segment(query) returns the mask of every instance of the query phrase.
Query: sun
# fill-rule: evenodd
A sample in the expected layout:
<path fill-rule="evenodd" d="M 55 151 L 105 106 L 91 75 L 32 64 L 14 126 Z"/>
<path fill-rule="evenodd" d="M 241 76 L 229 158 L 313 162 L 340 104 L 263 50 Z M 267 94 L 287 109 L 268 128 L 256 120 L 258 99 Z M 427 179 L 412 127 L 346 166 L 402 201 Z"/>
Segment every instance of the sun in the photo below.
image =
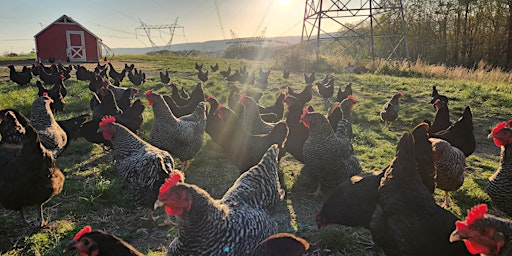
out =
<path fill-rule="evenodd" d="M 285 7 L 289 5 L 290 4 L 292 0 L 278 0 L 278 1 L 281 6 L 285 6 Z"/>

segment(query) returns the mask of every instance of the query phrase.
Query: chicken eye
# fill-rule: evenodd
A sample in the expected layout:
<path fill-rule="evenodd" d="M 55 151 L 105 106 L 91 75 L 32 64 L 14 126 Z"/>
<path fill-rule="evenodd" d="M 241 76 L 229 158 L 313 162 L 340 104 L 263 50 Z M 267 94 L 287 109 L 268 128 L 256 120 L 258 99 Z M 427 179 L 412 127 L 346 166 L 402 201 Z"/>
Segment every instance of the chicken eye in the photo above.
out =
<path fill-rule="evenodd" d="M 89 240 L 88 239 L 84 239 L 83 244 L 86 246 L 90 245 L 89 244 Z"/>

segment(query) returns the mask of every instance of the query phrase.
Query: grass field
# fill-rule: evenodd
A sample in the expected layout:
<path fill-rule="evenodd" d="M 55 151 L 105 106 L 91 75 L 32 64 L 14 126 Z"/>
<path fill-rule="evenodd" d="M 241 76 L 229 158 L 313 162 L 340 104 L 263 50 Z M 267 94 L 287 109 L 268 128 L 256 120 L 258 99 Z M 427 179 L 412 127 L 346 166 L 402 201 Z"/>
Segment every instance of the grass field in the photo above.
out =
<path fill-rule="evenodd" d="M 400 135 L 425 119 L 433 119 L 434 111 L 430 103 L 431 85 L 436 85 L 439 91 L 450 98 L 450 113 L 453 122 L 459 118 L 465 106 L 470 105 L 473 112 L 474 131 L 477 142 L 476 152 L 467 159 L 468 170 L 464 186 L 458 191 L 451 194 L 453 201 L 450 210 L 459 217 L 463 217 L 467 209 L 478 203 L 491 203 L 483 188 L 487 179 L 499 165 L 499 150 L 486 136 L 495 124 L 512 118 L 512 87 L 508 84 L 496 82 L 479 82 L 438 78 L 411 78 L 366 74 L 336 73 L 336 89 L 351 81 L 357 102 L 353 110 L 353 146 L 364 171 L 368 172 L 382 168 L 394 158 L 396 143 Z M 80 139 L 71 142 L 70 146 L 56 162 L 67 178 L 62 193 L 54 197 L 44 208 L 45 217 L 51 222 L 43 229 L 32 228 L 22 224 L 17 213 L 6 209 L 0 208 L 0 255 L 62 255 L 63 248 L 82 227 L 87 225 L 113 233 L 124 239 L 147 255 L 163 255 L 176 233 L 175 228 L 163 227 L 142 219 L 147 211 L 133 205 L 123 183 L 118 177 L 111 152 L 100 146 Z M 312 255 L 384 255 L 378 248 L 366 249 L 365 243 L 371 240 L 370 232 L 363 229 L 338 226 L 317 229 L 313 216 L 320 208 L 326 196 L 313 197 L 310 193 L 316 188 L 297 182 L 302 165 L 287 153 L 280 163 L 287 196 L 284 201 L 278 205 L 275 216 L 280 231 L 294 233 L 310 242 Z M 281 68 L 276 66 L 277 61 L 261 62 L 220 59 L 145 56 L 119 56 L 112 63 L 120 70 L 125 63 L 134 63 L 137 68 L 146 72 L 148 80 L 139 91 L 153 89 L 162 93 L 170 93 L 170 88 L 160 82 L 158 72 L 167 69 L 171 72 L 171 80 L 190 92 L 198 81 L 194 63 L 204 63 L 205 67 L 218 62 L 221 70 L 226 70 L 229 64 L 234 69 L 247 65 L 248 72 L 260 68 L 272 70 L 269 80 L 270 84 L 259 103 L 266 106 L 273 104 L 275 94 L 289 86 L 300 91 L 305 85 L 302 73 L 292 73 L 289 79 L 283 79 Z M 238 176 L 238 170 L 224 157 L 221 149 L 205 134 L 205 145 L 192 162 L 186 177 L 187 182 L 203 187 L 215 198 L 220 198 Z M 33 79 L 30 86 L 20 87 L 8 79 L 8 69 L 3 67 L 0 71 L 0 108 L 16 108 L 28 116 L 32 102 L 38 93 Z M 88 108 L 91 95 L 86 82 L 77 81 L 74 75 L 66 83 L 68 94 L 65 112 L 55 114 L 57 121 L 90 112 Z M 404 94 L 398 121 L 385 129 L 380 121 L 379 112 L 382 106 L 398 90 Z M 218 73 L 210 73 L 210 80 L 204 84 L 205 93 L 225 103 L 228 93 L 227 84 Z M 152 110 L 143 99 L 146 108 L 140 136 L 147 141 L 153 118 Z M 329 106 L 315 93 L 311 103 L 317 111 L 325 113 Z M 35 219 L 36 209 L 27 208 L 27 217 Z M 437 190 L 435 196 L 439 203 L 442 199 L 443 193 Z M 124 80 L 122 86 L 131 86 L 130 80 Z M 156 214 L 163 217 L 165 212 L 159 210 Z M 243 88 L 257 91 L 261 88 Z M 325 74 L 318 73 L 317 80 Z"/>

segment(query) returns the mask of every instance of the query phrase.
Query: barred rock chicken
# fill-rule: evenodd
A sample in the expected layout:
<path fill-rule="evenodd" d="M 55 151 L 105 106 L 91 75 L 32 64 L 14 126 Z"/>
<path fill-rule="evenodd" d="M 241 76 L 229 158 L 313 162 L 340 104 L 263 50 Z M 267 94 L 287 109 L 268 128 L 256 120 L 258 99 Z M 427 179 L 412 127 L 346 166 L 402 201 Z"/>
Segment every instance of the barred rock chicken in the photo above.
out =
<path fill-rule="evenodd" d="M 385 127 L 393 122 L 397 120 L 399 111 L 400 109 L 399 103 L 399 99 L 403 97 L 403 95 L 401 92 L 397 92 L 389 101 L 384 104 L 382 109 L 380 113 L 381 120 L 384 121 L 384 127 Z"/>
<path fill-rule="evenodd" d="M 381 170 L 354 176 L 349 180 L 342 183 L 335 189 L 324 203 L 320 212 L 315 215 L 315 219 L 318 227 L 323 227 L 331 224 L 335 224 L 358 227 L 370 228 L 370 224 L 374 210 L 378 201 L 378 189 L 382 178 L 390 165 L 388 165 Z M 435 167 L 432 159 L 433 155 L 427 133 L 428 126 L 424 123 L 421 123 L 412 130 L 416 152 L 423 152 L 415 155 L 416 165 L 416 171 L 420 176 L 423 183 L 432 194 L 434 190 Z"/>
<path fill-rule="evenodd" d="M 338 102 L 340 102 L 346 98 L 350 95 L 352 95 L 352 83 L 350 82 L 344 87 L 346 88 L 342 91 L 340 85 L 339 89 L 337 93 L 336 100 Z"/>
<path fill-rule="evenodd" d="M 456 147 L 460 149 L 464 154 L 467 157 L 475 151 L 476 147 L 476 143 L 473 131 L 472 113 L 470 108 L 468 105 L 464 110 L 461 118 L 459 118 L 456 122 L 446 129 L 435 133 L 431 133 L 429 137 L 435 138 L 439 138 L 448 141 L 451 145 Z"/>
<path fill-rule="evenodd" d="M 449 110 L 447 105 L 446 102 L 442 101 L 438 99 L 438 100 L 435 101 L 434 106 L 436 108 L 436 112 L 434 120 L 431 125 L 429 131 L 429 133 L 433 134 L 446 129 L 451 126 L 452 122 L 451 124 L 449 113 Z"/>
<path fill-rule="evenodd" d="M 434 198 L 422 182 L 416 170 L 417 166 L 415 159 L 416 152 L 423 154 L 415 149 L 413 136 L 408 132 L 403 134 L 398 143 L 396 157 L 382 179 L 378 192 L 379 199 L 370 223 L 370 228 L 373 239 L 378 246 L 383 249 L 386 255 L 413 255 L 417 256 L 428 255 L 470 255 L 462 242 L 450 243 L 448 239 L 455 226 L 456 216 L 437 205 Z M 432 148 L 426 143 L 422 151 L 428 152 Z"/>
<path fill-rule="evenodd" d="M 167 70 L 166 69 L 164 74 L 161 70 L 159 73 L 160 77 L 160 81 L 164 84 L 169 84 L 170 80 L 169 71 Z"/>
<path fill-rule="evenodd" d="M 14 65 L 10 64 L 8 65 L 9 71 L 9 79 L 21 86 L 28 84 L 29 84 L 32 78 L 32 75 L 30 69 L 25 70 L 27 71 L 22 71 L 18 72 L 16 71 Z"/>
<path fill-rule="evenodd" d="M 494 206 L 505 213 L 509 216 L 512 216 L 512 205 L 511 201 L 512 193 L 511 187 L 512 173 L 512 145 L 511 147 L 512 139 L 512 121 L 498 123 L 489 135 L 489 138 L 493 138 L 495 145 L 501 148 L 500 165 L 494 174 L 490 177 L 485 190 L 491 199 Z"/>
<path fill-rule="evenodd" d="M 193 113 L 177 118 L 172 112 L 161 95 L 154 93 L 151 89 L 145 93 L 148 104 L 152 106 L 154 115 L 154 120 L 150 134 L 150 143 L 158 148 L 166 150 L 174 156 L 179 158 L 182 162 L 182 172 L 187 169 L 189 160 L 194 157 L 203 145 L 203 136 L 206 125 L 206 111 L 205 102 L 200 102 Z"/>
<path fill-rule="evenodd" d="M 288 112 L 286 118 L 286 123 L 289 129 L 288 139 L 286 140 L 285 147 L 286 151 L 292 155 L 295 159 L 302 163 L 304 163 L 303 147 L 305 142 L 308 138 L 309 134 L 308 128 L 303 125 L 300 120 L 300 117 L 303 111 L 304 103 L 300 102 L 296 97 L 289 95 L 284 99 L 284 104 L 288 107 Z"/>
<path fill-rule="evenodd" d="M 64 250 L 64 252 L 75 250 L 82 255 L 89 255 L 122 256 L 145 256 L 132 246 L 120 238 L 114 235 L 101 230 L 93 230 L 90 226 L 86 226 L 74 236 L 72 241 L 68 244 Z"/>
<path fill-rule="evenodd" d="M 292 234 L 288 233 L 278 233 L 270 236 L 258 244 L 258 248 L 262 249 L 261 253 L 254 256 L 301 256 L 306 253 L 309 248 L 309 243 L 305 240 Z"/>
<path fill-rule="evenodd" d="M 64 148 L 67 143 L 67 135 L 63 129 L 60 126 L 55 119 L 50 107 L 52 101 L 47 94 L 43 94 L 43 96 L 37 98 L 33 103 L 31 108 L 30 121 L 31 125 L 36 129 L 40 137 L 41 141 L 45 148 L 49 150 L 53 155 L 54 158 L 57 158 L 62 152 Z"/>
<path fill-rule="evenodd" d="M 39 136 L 36 130 L 28 123 L 24 126 L 25 132 L 23 136 L 21 145 L 8 146 L 7 144 L 0 144 L 0 202 L 5 208 L 18 211 L 25 222 L 23 211 L 23 207 L 38 205 L 39 223 L 36 224 L 41 227 L 47 224 L 43 216 L 43 205 L 53 197 L 61 192 L 64 184 L 64 176 L 60 169 L 56 166 L 55 160 L 52 153 L 47 150 L 42 144 Z"/>
<path fill-rule="evenodd" d="M 167 251 L 167 256 L 185 255 L 260 255 L 261 251 L 255 251 L 256 246 L 267 237 L 277 233 L 277 225 L 268 213 L 273 210 L 277 202 L 283 199 L 284 193 L 280 186 L 278 174 L 279 164 L 277 158 L 279 151 L 277 145 L 273 145 L 266 152 L 259 163 L 239 177 L 221 199 L 214 199 L 204 190 L 196 185 L 179 182 L 180 177 L 177 173 L 170 177 L 160 189 L 158 199 L 155 203 L 155 207 L 164 206 L 167 214 L 177 217 L 178 235 L 171 243 Z"/>
<path fill-rule="evenodd" d="M 436 178 L 436 188 L 438 188 L 445 191 L 445 198 L 443 207 L 448 208 L 450 202 L 448 193 L 451 191 L 456 191 L 464 184 L 464 173 L 466 166 L 466 158 L 463 152 L 446 141 L 438 138 L 430 138 L 429 141 L 431 142 L 434 153 L 434 161 L 437 173 Z"/>
<path fill-rule="evenodd" d="M 318 184 L 318 188 L 315 193 L 316 196 L 321 192 L 329 192 L 341 183 L 353 176 L 362 172 L 359 160 L 355 157 L 352 145 L 349 138 L 347 126 L 350 125 L 346 120 L 341 120 L 335 133 L 328 123 L 328 119 L 318 112 L 310 112 L 306 109 L 301 116 L 301 120 L 305 126 L 309 128 L 309 136 L 305 143 L 303 148 L 304 160 L 304 168 L 313 178 Z"/>
<path fill-rule="evenodd" d="M 259 108 L 258 104 L 253 98 L 246 95 L 245 93 L 240 96 L 240 103 L 243 107 L 242 122 L 244 129 L 248 132 L 254 134 L 266 134 L 270 132 L 273 128 L 275 124 L 274 123 L 270 123 L 263 121 L 260 115 Z"/>
<path fill-rule="evenodd" d="M 148 216 L 150 220 L 154 220 L 152 212 L 153 208 L 153 204 L 157 197 L 159 188 L 170 173 L 174 171 L 174 161 L 171 155 L 167 151 L 159 149 L 143 140 L 124 126 L 115 122 L 115 118 L 111 116 L 105 116 L 99 124 L 98 132 L 101 132 L 104 138 L 112 142 L 112 146 L 117 169 L 120 176 L 128 185 L 129 194 L 136 202 L 149 210 Z"/>
<path fill-rule="evenodd" d="M 504 219 L 487 213 L 487 205 L 481 204 L 469 209 L 467 217 L 464 221 L 456 221 L 456 228 L 450 236 L 450 242 L 460 241 L 464 241 L 468 250 L 473 254 L 476 254 L 492 256 L 505 256 L 512 255 L 512 222 L 508 219 Z"/>

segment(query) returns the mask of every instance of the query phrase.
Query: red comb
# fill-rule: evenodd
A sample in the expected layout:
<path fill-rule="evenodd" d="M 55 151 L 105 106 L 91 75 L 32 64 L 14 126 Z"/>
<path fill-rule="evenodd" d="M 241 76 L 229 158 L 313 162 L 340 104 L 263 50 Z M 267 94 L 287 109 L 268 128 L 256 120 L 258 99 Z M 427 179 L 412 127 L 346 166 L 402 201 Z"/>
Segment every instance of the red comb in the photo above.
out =
<path fill-rule="evenodd" d="M 209 95 L 207 99 L 208 100 L 212 99 L 214 97 L 211 95 Z"/>
<path fill-rule="evenodd" d="M 161 199 L 160 197 L 168 191 L 178 183 L 182 178 L 181 174 L 174 172 L 176 173 L 171 173 L 168 178 L 165 179 L 165 183 L 160 187 L 159 192 L 160 192 L 158 197 Z"/>
<path fill-rule="evenodd" d="M 306 108 L 303 112 L 301 116 L 300 115 L 300 119 L 304 119 L 309 112 L 310 111 Z"/>
<path fill-rule="evenodd" d="M 100 128 L 105 126 L 108 123 L 113 123 L 117 120 L 112 116 L 105 116 L 105 118 L 104 116 L 99 124 L 99 126 Z"/>
<path fill-rule="evenodd" d="M 480 204 L 476 206 L 475 206 L 469 210 L 468 209 L 468 214 L 465 220 L 465 221 L 467 225 L 471 225 L 475 220 L 483 218 L 484 216 L 487 212 L 488 208 L 486 204 Z"/>
<path fill-rule="evenodd" d="M 43 92 L 42 96 L 47 97 L 49 97 L 47 92 Z"/>
<path fill-rule="evenodd" d="M 73 238 L 73 241 L 77 241 L 81 236 L 92 231 L 92 228 L 90 226 L 86 226 L 78 232 Z"/>
<path fill-rule="evenodd" d="M 507 126 L 507 122 L 501 122 L 497 124 L 492 130 L 491 134 L 494 135 Z"/>
<path fill-rule="evenodd" d="M 403 97 L 403 93 L 399 91 L 399 92 L 396 93 L 398 94 L 400 98 Z"/>
<path fill-rule="evenodd" d="M 217 106 L 219 107 L 216 108 L 217 111 L 225 107 L 223 106 L 225 105 L 221 104 Z"/>
<path fill-rule="evenodd" d="M 151 90 L 147 90 L 144 95 L 146 96 L 152 94 L 153 92 L 152 88 Z"/>
<path fill-rule="evenodd" d="M 347 98 L 352 100 L 352 101 L 356 102 L 356 100 L 354 96 L 352 95 L 348 95 Z"/>

